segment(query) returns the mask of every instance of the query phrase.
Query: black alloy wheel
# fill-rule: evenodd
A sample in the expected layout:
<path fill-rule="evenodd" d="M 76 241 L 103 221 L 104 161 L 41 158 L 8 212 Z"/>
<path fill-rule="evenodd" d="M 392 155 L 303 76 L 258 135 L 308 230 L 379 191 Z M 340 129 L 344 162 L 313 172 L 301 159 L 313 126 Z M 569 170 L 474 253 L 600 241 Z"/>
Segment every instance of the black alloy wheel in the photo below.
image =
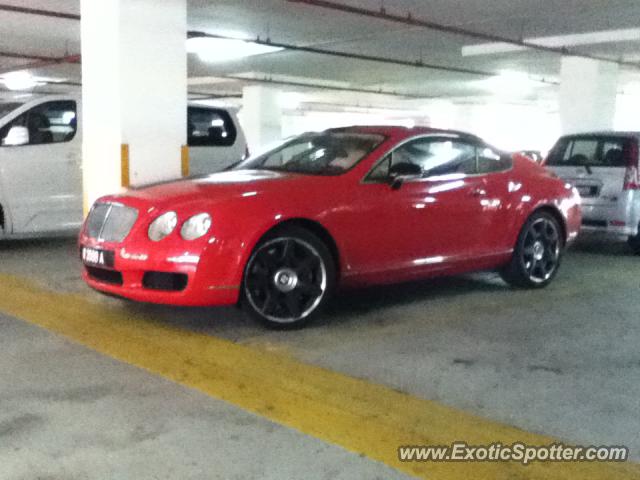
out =
<path fill-rule="evenodd" d="M 640 225 L 639 227 L 639 232 L 638 234 L 634 236 L 630 236 L 628 239 L 628 244 L 636 255 L 640 255 Z"/>
<path fill-rule="evenodd" d="M 243 284 L 244 303 L 251 314 L 267 326 L 280 329 L 299 328 L 308 322 L 321 308 L 326 302 L 333 290 L 335 279 L 335 268 L 333 260 L 325 244 L 313 234 L 302 228 L 290 227 L 261 242 L 253 252 L 246 266 Z"/>
<path fill-rule="evenodd" d="M 534 288 L 540 288 L 549 284 L 555 276 L 560 266 L 564 243 L 562 236 L 562 231 L 557 220 L 550 214 L 546 212 L 538 212 L 531 216 L 521 230 L 511 262 L 501 271 L 502 278 L 508 283 L 517 287 Z"/>

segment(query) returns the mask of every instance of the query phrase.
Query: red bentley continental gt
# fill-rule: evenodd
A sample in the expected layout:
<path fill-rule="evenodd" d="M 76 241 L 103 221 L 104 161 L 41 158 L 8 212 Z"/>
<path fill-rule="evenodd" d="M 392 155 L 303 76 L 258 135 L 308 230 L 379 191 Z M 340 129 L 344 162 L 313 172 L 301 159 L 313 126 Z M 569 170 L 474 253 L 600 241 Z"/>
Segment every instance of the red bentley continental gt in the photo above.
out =
<path fill-rule="evenodd" d="M 284 328 L 304 325 L 325 305 L 336 288 L 387 283 L 496 268 L 507 282 L 518 287 L 544 288 L 556 276 L 564 248 L 577 236 L 581 222 L 580 197 L 574 189 L 525 157 L 506 155 L 471 134 L 423 128 L 381 127 L 351 127 L 304 134 L 283 142 L 280 146 L 221 173 L 151 186 L 99 199 L 92 208 L 79 239 L 86 283 L 98 291 L 139 301 L 175 305 L 202 306 L 239 304 L 268 326 Z"/>

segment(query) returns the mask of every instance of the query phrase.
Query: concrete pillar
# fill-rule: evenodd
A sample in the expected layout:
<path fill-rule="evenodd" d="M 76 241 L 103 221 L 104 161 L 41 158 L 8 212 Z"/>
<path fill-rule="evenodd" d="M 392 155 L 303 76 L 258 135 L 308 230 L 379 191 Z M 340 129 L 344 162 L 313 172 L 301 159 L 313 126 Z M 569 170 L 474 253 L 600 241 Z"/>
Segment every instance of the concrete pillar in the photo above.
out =
<path fill-rule="evenodd" d="M 613 129 L 616 104 L 619 69 L 617 64 L 575 57 L 563 57 L 561 66 L 560 111 L 563 133 L 565 134 L 582 132 L 592 130 L 606 130 Z"/>
<path fill-rule="evenodd" d="M 131 187 L 181 176 L 181 146 L 186 144 L 187 85 L 186 20 L 186 0 L 100 0 L 81 0 L 82 90 L 83 169 L 85 204 L 89 205 L 99 196 L 120 191 L 128 177 Z"/>
<path fill-rule="evenodd" d="M 254 152 L 258 151 L 265 146 L 282 139 L 282 109 L 279 91 L 272 88 L 261 86 L 248 86 L 243 89 L 243 107 L 240 113 L 242 123 L 250 150 Z"/>

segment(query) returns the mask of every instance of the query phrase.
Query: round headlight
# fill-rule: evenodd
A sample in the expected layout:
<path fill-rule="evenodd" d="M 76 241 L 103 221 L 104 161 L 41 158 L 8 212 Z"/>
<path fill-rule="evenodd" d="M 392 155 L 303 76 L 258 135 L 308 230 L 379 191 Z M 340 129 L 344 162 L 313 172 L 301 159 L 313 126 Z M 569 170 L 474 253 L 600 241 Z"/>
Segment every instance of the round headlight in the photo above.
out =
<path fill-rule="evenodd" d="M 173 232 L 178 222 L 177 215 L 175 212 L 171 211 L 161 215 L 152 222 L 149 228 L 148 233 L 150 240 L 157 242 L 163 239 Z"/>
<path fill-rule="evenodd" d="M 207 234 L 212 224 L 212 220 L 209 214 L 205 213 L 201 213 L 191 217 L 184 223 L 181 229 L 181 235 L 184 240 L 195 240 Z"/>

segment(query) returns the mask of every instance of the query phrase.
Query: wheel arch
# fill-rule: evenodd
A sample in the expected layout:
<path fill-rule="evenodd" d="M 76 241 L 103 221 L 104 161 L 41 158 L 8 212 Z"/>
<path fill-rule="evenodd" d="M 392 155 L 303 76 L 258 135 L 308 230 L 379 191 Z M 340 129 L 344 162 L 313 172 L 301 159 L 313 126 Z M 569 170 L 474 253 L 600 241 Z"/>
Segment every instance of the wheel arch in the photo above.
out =
<path fill-rule="evenodd" d="M 251 248 L 251 252 L 263 241 L 270 236 L 287 227 L 297 227 L 305 229 L 317 236 L 328 248 L 334 262 L 338 278 L 340 277 L 341 267 L 341 259 L 339 250 L 336 242 L 333 236 L 325 226 L 316 221 L 301 217 L 295 217 L 286 219 L 268 228 L 258 239 Z"/>
<path fill-rule="evenodd" d="M 568 231 L 567 222 L 564 216 L 561 212 L 556 206 L 548 204 L 544 204 L 546 205 L 541 205 L 536 208 L 530 213 L 525 222 L 534 215 L 542 212 L 547 213 L 554 217 L 558 223 L 562 231 L 563 246 L 567 244 L 568 236 Z"/>

